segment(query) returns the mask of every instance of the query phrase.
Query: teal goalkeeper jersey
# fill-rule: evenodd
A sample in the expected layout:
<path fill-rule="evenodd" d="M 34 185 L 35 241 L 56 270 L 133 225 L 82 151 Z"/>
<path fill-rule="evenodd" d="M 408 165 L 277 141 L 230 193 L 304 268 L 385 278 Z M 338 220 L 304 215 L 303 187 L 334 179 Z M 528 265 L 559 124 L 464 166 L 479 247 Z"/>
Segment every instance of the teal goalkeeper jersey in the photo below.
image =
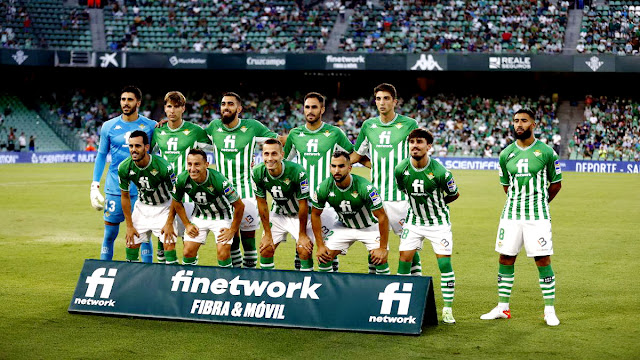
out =
<path fill-rule="evenodd" d="M 143 168 L 139 168 L 130 157 L 121 162 L 118 168 L 119 182 L 120 189 L 124 191 L 129 191 L 129 186 L 131 180 L 138 188 L 138 201 L 144 204 L 151 205 L 157 205 L 165 203 L 171 199 L 171 190 L 176 179 L 171 165 L 164 159 L 158 156 L 150 155 L 150 162 Z"/>
<path fill-rule="evenodd" d="M 380 190 L 383 201 L 395 201 L 406 200 L 406 195 L 399 190 L 393 176 L 395 167 L 404 159 L 409 158 L 408 143 L 408 137 L 411 131 L 418 127 L 417 123 L 414 119 L 401 115 L 397 114 L 393 120 L 385 124 L 377 117 L 366 120 L 363 124 L 355 144 L 355 151 L 362 156 L 368 156 L 371 161 L 371 175 L 372 183 Z"/>
<path fill-rule="evenodd" d="M 318 209 L 323 209 L 327 203 L 335 209 L 340 221 L 344 226 L 355 229 L 361 229 L 372 226 L 378 222 L 372 212 L 383 207 L 382 200 L 376 188 L 367 180 L 357 175 L 351 174 L 351 184 L 345 189 L 338 187 L 332 177 L 324 180 L 318 187 L 316 191 L 312 196 L 312 206 Z"/>
<path fill-rule="evenodd" d="M 282 172 L 278 177 L 273 177 L 268 171 L 264 163 L 257 165 L 253 170 L 253 178 L 256 197 L 265 198 L 268 191 L 271 194 L 274 202 L 272 210 L 277 214 L 288 216 L 297 216 L 299 209 L 298 200 L 309 199 L 309 182 L 307 174 L 304 168 L 296 163 L 284 160 L 282 163 Z"/>
<path fill-rule="evenodd" d="M 450 218 L 449 209 L 444 200 L 446 196 L 454 196 L 459 192 L 452 174 L 439 162 L 430 157 L 427 166 L 419 169 L 414 167 L 410 159 L 403 160 L 395 169 L 395 177 L 399 189 L 408 195 L 409 207 L 405 223 L 418 226 L 439 225 L 450 225 Z"/>
<path fill-rule="evenodd" d="M 520 148 L 515 142 L 506 147 L 500 154 L 499 161 L 499 175 L 501 184 L 509 187 L 507 193 L 507 199 L 501 217 L 502 219 L 523 220 L 531 220 L 550 219 L 548 199 L 548 186 L 552 183 L 563 181 L 558 156 L 552 148 L 540 141 L 536 140 L 527 148 Z"/>
<path fill-rule="evenodd" d="M 186 193 L 192 199 L 195 205 L 193 215 L 198 218 L 206 220 L 229 220 L 233 219 L 233 207 L 231 204 L 239 199 L 238 195 L 233 186 L 224 176 L 217 171 L 212 169 L 207 169 L 207 176 L 204 182 L 198 183 L 190 178 L 188 171 L 183 172 L 178 176 L 173 194 L 173 198 L 177 201 L 182 201 Z"/>

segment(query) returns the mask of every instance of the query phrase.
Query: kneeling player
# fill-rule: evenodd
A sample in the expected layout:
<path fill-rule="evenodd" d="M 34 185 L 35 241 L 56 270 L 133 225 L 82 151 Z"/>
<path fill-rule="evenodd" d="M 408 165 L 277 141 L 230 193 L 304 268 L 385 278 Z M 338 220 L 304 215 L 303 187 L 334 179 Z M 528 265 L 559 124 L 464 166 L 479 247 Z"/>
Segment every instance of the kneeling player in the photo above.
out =
<path fill-rule="evenodd" d="M 313 264 L 311 259 L 313 244 L 307 232 L 309 185 L 308 177 L 303 167 L 296 163 L 288 161 L 283 161 L 284 154 L 282 145 L 277 139 L 267 139 L 264 144 L 262 152 L 264 163 L 257 165 L 253 170 L 253 178 L 259 213 L 263 227 L 263 234 L 260 246 L 260 264 L 262 269 L 274 269 L 274 253 L 280 242 L 285 241 L 288 233 L 296 240 L 296 250 L 301 262 L 301 271 L 313 271 Z M 274 204 L 270 215 L 266 198 L 266 192 L 271 193 Z"/>
<path fill-rule="evenodd" d="M 164 242 L 163 228 L 169 215 L 169 210 L 171 203 L 171 191 L 175 177 L 171 165 L 161 157 L 149 154 L 149 140 L 147 135 L 144 131 L 136 130 L 129 136 L 129 145 L 130 157 L 124 160 L 118 167 L 118 171 L 121 193 L 121 200 L 127 228 L 126 239 L 126 261 L 138 261 L 140 244 L 149 242 L 152 233 Z M 131 214 L 131 202 L 129 194 L 129 185 L 131 181 L 138 187 L 138 200 L 135 204 L 133 214 Z"/>
<path fill-rule="evenodd" d="M 376 273 L 386 275 L 390 274 L 388 262 L 388 241 L 389 223 L 379 193 L 370 182 L 359 176 L 351 174 L 351 166 L 349 154 L 343 151 L 335 151 L 331 160 L 331 173 L 334 178 L 328 178 L 321 182 L 312 199 L 312 224 L 317 246 L 317 251 L 316 255 L 319 261 L 319 271 L 332 272 L 332 261 L 337 255 L 346 253 L 347 249 L 356 241 L 364 243 L 376 268 Z M 323 241 L 321 216 L 326 203 L 333 207 L 338 214 L 339 220 L 329 232 Z"/>
<path fill-rule="evenodd" d="M 218 264 L 222 267 L 232 267 L 230 251 L 234 235 L 239 229 L 244 209 L 244 205 L 230 182 L 221 174 L 217 170 L 209 169 L 205 151 L 198 149 L 191 149 L 187 157 L 187 170 L 178 176 L 173 194 L 172 211 L 166 223 L 173 222 L 174 210 L 185 225 L 183 260 L 183 265 L 197 265 L 199 247 L 205 244 L 207 236 L 210 231 L 214 233 L 216 238 Z M 182 203 L 185 193 L 194 201 L 195 207 L 192 219 L 193 223 L 189 221 Z M 174 261 L 176 257 L 175 249 L 173 253 L 165 251 L 167 262 L 171 256 Z"/>
<path fill-rule="evenodd" d="M 413 260 L 417 251 L 421 250 L 425 238 L 430 241 L 437 258 L 438 264 L 441 274 L 441 288 L 444 304 L 442 315 L 443 322 L 450 324 L 455 324 L 451 306 L 453 301 L 455 284 L 455 277 L 451 264 L 451 256 L 453 243 L 448 205 L 459 197 L 458 190 L 452 175 L 442 164 L 430 158 L 427 154 L 433 142 L 433 135 L 425 129 L 419 128 L 412 131 L 408 138 L 411 158 L 401 161 L 394 172 L 398 188 L 408 195 L 410 205 L 400 238 L 400 257 L 398 271 L 398 275 L 410 275 Z"/>

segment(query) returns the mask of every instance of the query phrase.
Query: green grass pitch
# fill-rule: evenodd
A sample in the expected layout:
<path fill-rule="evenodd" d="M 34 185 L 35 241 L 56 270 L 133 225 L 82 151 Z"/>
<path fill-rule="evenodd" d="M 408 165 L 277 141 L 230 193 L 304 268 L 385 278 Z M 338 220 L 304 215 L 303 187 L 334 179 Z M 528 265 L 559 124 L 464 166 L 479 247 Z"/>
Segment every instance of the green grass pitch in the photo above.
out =
<path fill-rule="evenodd" d="M 552 262 L 557 278 L 557 312 L 562 324 L 555 328 L 546 327 L 542 318 L 543 303 L 534 262 L 522 253 L 516 264 L 516 277 L 511 306 L 513 318 L 509 320 L 481 321 L 479 316 L 496 305 L 497 254 L 493 250 L 498 221 L 505 197 L 494 171 L 454 171 L 462 197 L 451 205 L 454 240 L 453 265 L 457 280 L 454 310 L 457 325 L 430 327 L 420 337 L 152 320 L 69 314 L 67 310 L 84 258 L 98 258 L 103 234 L 102 214 L 91 209 L 88 196 L 93 164 L 58 164 L 54 165 L 0 165 L 0 242 L 3 258 L 0 268 L 0 359 L 30 358 L 157 358 L 189 359 L 200 358 L 268 359 L 386 358 L 391 359 L 442 358 L 493 358 L 627 359 L 640 357 L 640 176 L 628 174 L 591 174 L 565 173 L 562 190 L 552 205 L 555 255 Z M 341 272 L 366 272 L 365 247 L 357 243 L 341 261 Z M 276 255 L 276 267 L 292 269 L 293 243 L 282 245 Z M 429 245 L 422 252 L 424 274 L 439 277 L 435 258 Z M 394 274 L 397 269 L 398 239 L 393 235 L 389 260 Z M 201 264 L 216 265 L 212 246 L 202 248 Z M 124 260 L 123 225 L 115 249 L 115 260 Z M 442 304 L 440 290 L 435 287 L 438 311 Z"/>

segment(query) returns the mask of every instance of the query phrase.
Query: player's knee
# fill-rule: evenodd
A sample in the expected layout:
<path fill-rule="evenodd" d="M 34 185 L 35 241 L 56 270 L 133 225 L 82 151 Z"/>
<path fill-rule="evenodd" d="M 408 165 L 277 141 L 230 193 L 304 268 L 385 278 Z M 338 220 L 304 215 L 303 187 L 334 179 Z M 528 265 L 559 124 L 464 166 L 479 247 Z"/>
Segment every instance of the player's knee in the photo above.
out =
<path fill-rule="evenodd" d="M 260 251 L 260 254 L 262 257 L 269 258 L 273 257 L 275 252 L 273 248 L 271 246 Z"/>
<path fill-rule="evenodd" d="M 217 256 L 218 260 L 225 260 L 231 257 L 230 252 L 231 248 L 230 245 L 228 245 L 218 244 L 217 249 Z"/>
<path fill-rule="evenodd" d="M 197 248 L 189 248 L 185 247 L 183 251 L 183 256 L 186 258 L 192 258 L 197 256 Z"/>
<path fill-rule="evenodd" d="M 141 246 L 141 244 L 130 244 L 132 245 L 127 244 L 126 247 L 132 249 L 139 249 Z"/>
<path fill-rule="evenodd" d="M 305 248 L 303 247 L 297 247 L 297 251 L 299 258 L 303 260 L 307 260 L 310 258 L 311 254 L 312 253 Z"/>
<path fill-rule="evenodd" d="M 400 255 L 399 257 L 400 261 L 407 262 L 411 262 L 413 261 L 414 253 L 416 252 L 410 251 L 400 251 Z"/>

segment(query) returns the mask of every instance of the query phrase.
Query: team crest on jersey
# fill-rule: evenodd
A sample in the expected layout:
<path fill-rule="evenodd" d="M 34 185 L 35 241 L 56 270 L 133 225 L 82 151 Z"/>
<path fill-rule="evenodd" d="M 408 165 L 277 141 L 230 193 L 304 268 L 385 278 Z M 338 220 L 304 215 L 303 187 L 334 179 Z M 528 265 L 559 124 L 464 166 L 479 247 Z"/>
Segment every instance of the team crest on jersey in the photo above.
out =
<path fill-rule="evenodd" d="M 449 191 L 452 192 L 456 191 L 457 187 L 457 185 L 455 183 L 454 179 L 452 179 L 448 181 L 447 184 Z"/>
<path fill-rule="evenodd" d="M 212 185 L 208 186 L 207 188 L 210 192 L 214 192 L 215 189 L 214 188 Z"/>
<path fill-rule="evenodd" d="M 561 167 L 559 161 L 560 160 L 555 160 L 554 164 L 555 168 L 555 169 L 556 174 L 561 174 L 562 170 L 561 172 Z"/>
<path fill-rule="evenodd" d="M 308 193 L 309 191 L 309 184 L 307 179 L 303 179 L 300 183 L 300 189 L 302 193 Z"/>
<path fill-rule="evenodd" d="M 190 130 L 186 129 L 182 132 L 186 135 L 189 135 L 190 134 Z"/>
<path fill-rule="evenodd" d="M 157 175 L 159 171 L 157 169 L 153 169 L 150 171 L 151 175 L 155 176 Z"/>
<path fill-rule="evenodd" d="M 146 126 L 144 124 L 140 124 L 139 127 L 141 129 L 145 129 Z"/>
<path fill-rule="evenodd" d="M 289 183 L 291 182 L 289 178 L 286 178 L 283 182 L 287 185 L 291 184 Z"/>
<path fill-rule="evenodd" d="M 119 125 L 116 125 L 114 129 L 115 130 L 119 130 L 123 128 Z"/>
<path fill-rule="evenodd" d="M 328 137 L 332 134 L 327 130 L 324 132 L 324 134 L 327 138 Z"/>
<path fill-rule="evenodd" d="M 243 133 L 247 131 L 248 129 L 244 126 L 243 125 L 240 129 L 240 131 L 244 132 Z"/>
<path fill-rule="evenodd" d="M 399 129 L 403 127 L 403 124 L 399 124 L 401 123 L 394 125 Z"/>
<path fill-rule="evenodd" d="M 433 173 L 434 172 L 431 172 L 427 174 L 427 178 L 430 180 L 433 180 L 435 177 Z"/>
<path fill-rule="evenodd" d="M 538 157 L 542 155 L 542 152 L 540 150 L 536 150 L 533 152 L 536 157 Z"/>
<path fill-rule="evenodd" d="M 382 202 L 381 201 L 380 197 L 377 191 L 375 190 L 373 190 L 373 191 L 369 193 L 369 195 L 374 205 L 377 205 Z"/>
<path fill-rule="evenodd" d="M 358 194 L 358 192 L 356 191 L 352 192 L 351 195 L 355 198 L 357 198 Z"/>

